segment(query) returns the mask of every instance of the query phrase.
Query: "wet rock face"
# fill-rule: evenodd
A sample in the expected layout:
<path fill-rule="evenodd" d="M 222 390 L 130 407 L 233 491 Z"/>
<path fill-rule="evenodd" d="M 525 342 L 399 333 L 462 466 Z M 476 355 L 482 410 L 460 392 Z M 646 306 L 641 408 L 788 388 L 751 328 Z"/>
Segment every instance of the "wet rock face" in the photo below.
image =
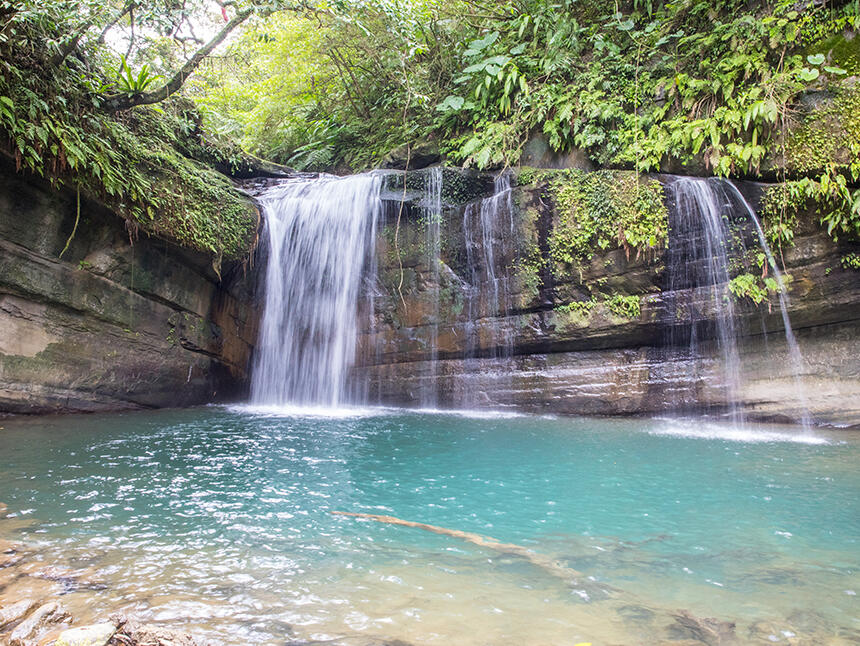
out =
<path fill-rule="evenodd" d="M 666 274 L 666 251 L 639 253 L 621 248 L 596 249 L 592 257 L 570 264 L 552 261 L 549 244 L 559 217 L 557 204 L 538 187 L 513 187 L 513 212 L 501 214 L 491 229 L 482 229 L 482 201 L 488 191 L 443 205 L 438 258 L 427 252 L 427 211 L 420 208 L 420 186 L 415 187 L 410 206 L 402 211 L 395 241 L 397 211 L 383 214 L 377 249 L 378 279 L 374 289 L 373 312 L 363 312 L 356 377 L 366 383 L 369 401 L 398 405 L 481 406 L 567 414 L 632 415 L 676 411 L 724 411 L 729 405 L 714 328 L 714 292 L 691 284 L 670 292 Z M 811 215 L 797 228 L 794 248 L 784 249 L 779 261 L 791 275 L 789 315 L 806 361 L 798 385 L 816 395 L 807 402 L 816 421 L 833 425 L 860 425 L 860 371 L 854 359 L 860 350 L 860 273 L 842 266 L 841 257 L 857 248 L 849 243 L 834 244 Z M 796 421 L 801 415 L 777 298 L 759 305 L 739 298 L 735 306 L 742 364 L 742 387 L 732 395 L 750 419 Z M 679 307 L 695 310 L 698 357 L 689 354 L 691 330 Z M 754 206 L 763 186 L 743 182 L 740 188 Z"/>
<path fill-rule="evenodd" d="M 82 199 L 79 225 L 63 256 L 59 258 L 74 227 L 76 214 L 74 194 L 61 193 L 40 180 L 25 178 L 4 164 L 0 169 L 0 412 L 27 413 L 94 411 L 197 404 L 241 394 L 247 373 L 257 322 L 250 277 L 242 267 L 222 266 L 220 281 L 208 258 L 154 239 L 140 238 L 132 241 L 122 219 Z"/>

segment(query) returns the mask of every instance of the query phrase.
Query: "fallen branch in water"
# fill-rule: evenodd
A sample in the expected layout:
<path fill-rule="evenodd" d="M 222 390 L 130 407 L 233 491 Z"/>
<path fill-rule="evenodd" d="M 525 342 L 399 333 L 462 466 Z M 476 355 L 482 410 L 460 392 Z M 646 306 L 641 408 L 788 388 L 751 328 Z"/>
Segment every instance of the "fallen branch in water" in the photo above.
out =
<path fill-rule="evenodd" d="M 500 542 L 492 538 L 475 533 L 458 530 L 400 519 L 392 516 L 340 511 L 331 511 L 333 515 L 345 516 L 372 520 L 377 522 L 416 528 L 465 540 L 479 546 L 491 549 L 504 554 L 509 554 L 520 557 L 569 583 L 581 583 L 585 578 L 583 574 L 565 566 L 559 562 L 550 558 L 539 554 L 521 545 Z"/>

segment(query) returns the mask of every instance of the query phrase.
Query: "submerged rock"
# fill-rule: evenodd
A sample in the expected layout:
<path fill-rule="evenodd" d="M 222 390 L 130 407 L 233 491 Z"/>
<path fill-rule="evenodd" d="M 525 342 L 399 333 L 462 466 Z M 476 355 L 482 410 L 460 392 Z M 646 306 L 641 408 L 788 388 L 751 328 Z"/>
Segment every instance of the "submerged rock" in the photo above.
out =
<path fill-rule="evenodd" d="M 25 599 L 7 606 L 0 607 L 0 631 L 15 624 L 25 618 L 33 609 L 38 604 L 34 600 Z"/>
<path fill-rule="evenodd" d="M 40 633 L 52 625 L 66 620 L 71 616 L 57 602 L 50 602 L 41 606 L 14 629 L 9 638 L 9 646 L 32 646 L 34 638 Z"/>
<path fill-rule="evenodd" d="M 144 625 L 121 614 L 115 614 L 110 618 L 117 628 L 109 644 L 119 646 L 205 646 L 202 642 L 196 641 L 190 634 L 148 625 Z"/>
<path fill-rule="evenodd" d="M 113 636 L 117 629 L 116 625 L 112 623 L 101 623 L 67 630 L 60 634 L 54 646 L 105 646 Z"/>
<path fill-rule="evenodd" d="M 17 564 L 23 557 L 20 553 L 20 545 L 0 539 L 0 568 L 7 568 Z"/>
<path fill-rule="evenodd" d="M 49 566 L 36 569 L 24 568 L 29 576 L 61 585 L 63 594 L 83 589 L 96 590 L 103 590 L 107 588 L 106 584 L 99 579 L 97 571 L 93 568 L 85 569 L 75 569 L 59 566 Z"/>
<path fill-rule="evenodd" d="M 669 633 L 674 637 L 682 639 L 691 638 L 710 646 L 719 646 L 736 643 L 734 622 L 725 622 L 715 618 L 706 618 L 698 617 L 686 610 L 682 610 L 672 615 L 675 621 L 668 629 Z"/>

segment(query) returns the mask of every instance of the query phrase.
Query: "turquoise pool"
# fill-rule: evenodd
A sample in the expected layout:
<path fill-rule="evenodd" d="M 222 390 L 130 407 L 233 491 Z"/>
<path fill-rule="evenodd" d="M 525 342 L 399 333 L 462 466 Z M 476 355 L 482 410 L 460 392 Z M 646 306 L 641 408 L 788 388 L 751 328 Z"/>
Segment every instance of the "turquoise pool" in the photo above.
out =
<path fill-rule="evenodd" d="M 119 608 L 227 644 L 284 644 L 334 640 L 343 644 L 578 644 L 658 644 L 697 637 L 678 613 L 734 623 L 738 643 L 857 643 L 860 638 L 860 436 L 849 431 L 808 434 L 791 427 L 754 427 L 741 431 L 702 421 L 576 419 L 377 410 L 338 411 L 333 415 L 284 410 L 214 407 L 182 411 L 0 420 L 0 501 L 9 506 L 10 517 L 0 521 L 0 537 L 30 544 L 41 564 L 85 570 L 99 585 L 65 583 L 63 601 L 79 618 L 98 617 Z M 333 515 L 332 510 L 385 515 L 484 536 L 531 550 L 539 560 L 422 529 Z M 0 596 L 16 594 L 14 584 L 0 585 Z"/>

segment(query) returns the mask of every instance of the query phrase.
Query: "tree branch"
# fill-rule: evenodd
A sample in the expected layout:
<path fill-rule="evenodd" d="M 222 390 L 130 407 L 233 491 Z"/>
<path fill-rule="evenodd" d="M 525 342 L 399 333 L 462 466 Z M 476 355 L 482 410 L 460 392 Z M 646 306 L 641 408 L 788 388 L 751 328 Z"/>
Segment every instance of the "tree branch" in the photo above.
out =
<path fill-rule="evenodd" d="M 117 111 L 140 105 L 146 105 L 161 102 L 179 90 L 187 79 L 207 56 L 219 45 L 224 41 L 229 34 L 252 14 L 253 9 L 244 9 L 225 25 L 223 29 L 195 53 L 167 83 L 155 91 L 133 96 L 118 94 L 107 97 L 104 108 L 110 111 Z"/>
<path fill-rule="evenodd" d="M 100 45 L 104 43 L 107 33 L 130 11 L 136 6 L 136 0 L 131 0 L 111 19 L 103 29 L 99 37 L 96 42 Z"/>
<path fill-rule="evenodd" d="M 58 52 L 50 59 L 50 64 L 54 66 L 58 66 L 62 64 L 71 52 L 76 49 L 81 39 L 86 32 L 95 23 L 91 20 L 82 24 L 76 31 L 71 38 L 61 45 Z"/>

